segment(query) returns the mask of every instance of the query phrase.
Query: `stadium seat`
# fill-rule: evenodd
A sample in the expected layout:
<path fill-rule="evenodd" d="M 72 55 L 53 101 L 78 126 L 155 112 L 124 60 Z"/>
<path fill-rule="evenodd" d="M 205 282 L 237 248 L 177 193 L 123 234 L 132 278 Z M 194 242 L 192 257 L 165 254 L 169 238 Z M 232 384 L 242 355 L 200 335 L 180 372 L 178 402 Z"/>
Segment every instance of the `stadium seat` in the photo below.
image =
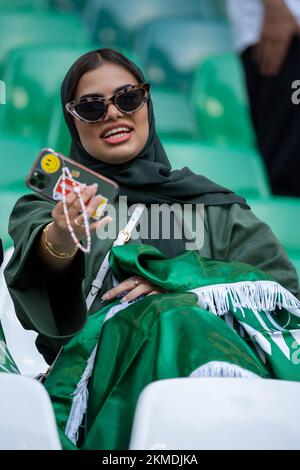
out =
<path fill-rule="evenodd" d="M 1 46 L 0 57 L 0 64 L 2 68 L 5 61 L 7 63 L 7 55 L 9 51 L 15 48 L 31 44 L 41 45 L 44 44 L 77 46 L 87 42 L 87 34 L 82 20 L 74 14 L 69 15 L 50 12 L 45 13 L 31 12 L 13 12 L 1 12 L 0 19 L 0 42 Z"/>
<path fill-rule="evenodd" d="M 4 137 L 0 136 L 0 146 L 1 160 L 3 164 L 0 171 L 0 186 L 1 190 L 17 190 L 21 191 L 25 190 L 25 180 L 31 166 L 40 148 L 40 147 L 37 141 L 28 139 L 17 139 L 9 137 Z"/>
<path fill-rule="evenodd" d="M 82 54 L 94 48 L 94 45 L 77 46 L 37 45 L 35 46 L 26 46 L 13 51 L 9 56 L 9 60 L 4 70 L 3 77 L 7 88 L 5 108 L 2 112 L 1 133 L 8 132 L 24 137 L 34 137 L 40 139 L 41 146 L 44 146 L 44 140 L 48 130 L 52 103 L 55 97 L 60 102 L 60 86 L 65 74 L 73 62 Z"/>
<path fill-rule="evenodd" d="M 82 12 L 84 8 L 86 2 L 83 0 L 48 0 L 49 2 L 49 8 L 65 13 L 65 12 L 69 13 L 76 12 Z"/>
<path fill-rule="evenodd" d="M 240 195 L 246 198 L 251 197 L 268 197 L 270 194 L 270 187 L 261 158 L 256 151 L 246 148 L 226 148 L 222 149 L 211 145 L 200 142 L 184 141 L 178 142 L 164 139 L 163 144 L 173 168 L 180 169 L 185 166 L 189 167 L 193 171 L 206 177 L 223 186 L 236 192 Z"/>
<path fill-rule="evenodd" d="M 17 374 L 0 373 L 0 433 L 1 437 L 0 442 L 0 450 L 61 450 L 61 446 L 57 430 L 55 418 L 51 402 L 48 394 L 45 388 L 36 380 Z"/>
<path fill-rule="evenodd" d="M 255 146 L 255 139 L 249 112 L 247 95 L 242 68 L 238 58 L 233 54 L 229 53 L 205 59 L 197 68 L 193 80 L 191 99 L 191 104 L 193 107 L 196 115 L 199 128 L 203 139 L 212 143 L 230 145 L 243 145 L 253 147 Z"/>
<path fill-rule="evenodd" d="M 23 11 L 29 11 L 31 12 L 36 11 L 40 12 L 41 11 L 47 11 L 49 7 L 49 3 L 48 0 L 1 0 L 0 5 L 0 12 L 10 11 L 14 11 L 18 12 Z"/>
<path fill-rule="evenodd" d="M 299 255 L 297 256 L 293 255 L 289 255 L 289 253 L 288 252 L 289 257 L 295 268 L 297 272 L 299 280 L 300 282 L 300 249 L 299 251 Z"/>
<path fill-rule="evenodd" d="M 45 146 L 53 149 L 65 155 L 65 156 L 69 156 L 69 153 L 71 141 L 69 132 L 66 124 L 64 118 L 62 107 L 60 102 L 56 99 L 54 99 L 51 108 L 49 123 L 47 130 L 47 134 L 45 138 Z"/>
<path fill-rule="evenodd" d="M 293 198 L 277 196 L 274 196 L 266 200 L 248 199 L 247 201 L 255 215 L 270 226 L 286 250 L 290 258 L 295 260 L 299 269 L 300 251 L 300 198 Z"/>
<path fill-rule="evenodd" d="M 145 388 L 140 396 L 137 404 L 131 436 L 130 450 L 190 450 L 194 449 L 203 450 L 300 450 L 300 430 L 299 426 L 300 412 L 299 394 L 300 386 L 299 382 L 266 379 L 218 378 L 180 378 L 156 381 Z"/>
<path fill-rule="evenodd" d="M 151 89 L 151 96 L 153 103 L 156 122 L 156 130 L 161 138 L 173 138 L 177 139 L 184 138 L 196 139 L 199 135 L 196 120 L 187 96 L 183 92 L 167 88 L 157 87 L 153 86 Z"/>
<path fill-rule="evenodd" d="M 215 1 L 209 0 L 170 0 L 128 0 L 124 3 L 117 0 L 89 0 L 86 5 L 84 17 L 91 36 L 89 37 L 93 41 L 100 41 L 100 43 L 109 47 L 113 45 L 131 48 L 132 46 L 136 30 L 148 22 L 158 18 L 169 17 L 174 17 L 179 18 L 183 16 L 188 16 L 202 18 L 215 18 L 218 14 L 218 9 L 215 5 Z"/>
<path fill-rule="evenodd" d="M 205 21 L 200 19 L 190 18 L 178 18 L 176 19 L 157 20 L 145 25 L 136 36 L 134 51 L 137 56 L 143 61 L 144 69 L 149 79 L 154 84 L 174 87 L 186 91 L 189 89 L 193 73 L 198 64 L 208 56 L 220 53 L 231 51 L 233 47 L 232 43 L 230 27 L 225 21 Z"/>
<path fill-rule="evenodd" d="M 219 18 L 227 18 L 226 4 L 226 0 L 213 0 L 215 11 L 216 9 L 216 13 Z"/>
<path fill-rule="evenodd" d="M 15 313 L 15 309 L 6 284 L 3 273 L 6 266 L 13 253 L 13 246 L 4 251 L 4 260 L 2 265 L 0 268 L 0 322 L 2 326 L 5 337 L 7 347 L 20 373 L 33 378 L 47 371 L 48 366 L 43 357 L 38 351 L 35 344 L 37 333 L 23 328 Z"/>

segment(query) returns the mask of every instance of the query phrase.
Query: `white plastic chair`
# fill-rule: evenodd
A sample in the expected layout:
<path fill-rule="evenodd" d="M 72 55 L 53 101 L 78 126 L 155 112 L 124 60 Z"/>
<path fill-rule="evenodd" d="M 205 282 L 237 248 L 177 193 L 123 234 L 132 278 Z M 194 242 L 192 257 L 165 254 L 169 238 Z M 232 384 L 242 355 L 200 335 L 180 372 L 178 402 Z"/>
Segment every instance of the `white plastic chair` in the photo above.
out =
<path fill-rule="evenodd" d="M 31 378 L 15 374 L 0 373 L 0 450 L 60 450 L 61 448 L 54 415 L 50 399 L 44 387 L 37 381 Z"/>
<path fill-rule="evenodd" d="M 14 306 L 5 281 L 3 273 L 5 267 L 11 257 L 13 252 L 13 248 L 8 248 L 4 254 L 4 260 L 0 270 L 0 318 L 8 348 L 13 358 L 21 373 L 21 374 L 33 377 L 46 371 L 48 366 L 43 357 L 38 351 L 35 345 L 36 333 L 32 331 L 24 330 L 15 313 Z"/>
<path fill-rule="evenodd" d="M 182 378 L 157 381 L 147 386 L 141 394 L 137 405 L 131 437 L 130 449 L 149 449 L 240 450 L 300 450 L 300 383 L 296 382 L 266 379 L 218 378 Z"/>

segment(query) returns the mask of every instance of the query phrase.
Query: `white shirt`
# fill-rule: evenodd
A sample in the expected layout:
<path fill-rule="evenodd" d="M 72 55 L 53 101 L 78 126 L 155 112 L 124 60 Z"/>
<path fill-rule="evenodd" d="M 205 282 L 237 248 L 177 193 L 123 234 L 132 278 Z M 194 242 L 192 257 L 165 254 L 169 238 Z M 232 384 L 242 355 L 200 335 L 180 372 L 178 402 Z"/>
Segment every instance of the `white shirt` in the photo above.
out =
<path fill-rule="evenodd" d="M 228 17 L 232 25 L 234 45 L 237 52 L 241 52 L 250 46 L 257 43 L 260 39 L 262 26 L 264 15 L 264 6 L 262 0 L 226 0 L 226 5 Z M 288 8 L 300 24 L 300 0 L 284 0 Z"/>

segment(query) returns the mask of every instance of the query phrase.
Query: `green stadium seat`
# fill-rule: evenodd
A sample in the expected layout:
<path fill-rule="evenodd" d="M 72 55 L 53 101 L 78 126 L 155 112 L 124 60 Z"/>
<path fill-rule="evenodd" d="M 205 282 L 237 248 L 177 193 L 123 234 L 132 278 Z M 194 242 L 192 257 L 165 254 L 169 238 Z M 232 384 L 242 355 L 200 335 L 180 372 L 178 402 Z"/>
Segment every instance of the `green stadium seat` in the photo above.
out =
<path fill-rule="evenodd" d="M 48 0 L 1 0 L 0 5 L 0 11 L 1 13 L 7 11 L 18 11 L 16 12 L 25 11 L 47 11 L 49 7 L 49 4 Z"/>
<path fill-rule="evenodd" d="M 298 257 L 294 256 L 290 256 L 289 254 L 289 257 L 295 268 L 297 272 L 299 280 L 300 280 L 300 254 Z"/>
<path fill-rule="evenodd" d="M 176 90 L 162 88 L 153 86 L 151 89 L 151 97 L 153 101 L 154 111 L 156 119 L 156 128 L 158 133 L 161 138 L 174 138 L 178 139 L 188 138 L 195 139 L 199 137 L 196 120 L 191 107 L 185 94 Z"/>
<path fill-rule="evenodd" d="M 46 135 L 45 142 L 45 146 L 53 149 L 65 155 L 65 156 L 69 156 L 69 153 L 71 141 L 69 132 L 66 124 L 64 118 L 62 107 L 60 101 L 54 100 L 52 107 L 47 136 Z"/>
<path fill-rule="evenodd" d="M 213 0 L 215 11 L 216 9 L 216 13 L 219 18 L 227 18 L 226 3 L 227 0 Z"/>
<path fill-rule="evenodd" d="M 10 215 L 17 200 L 25 194 L 29 192 L 26 188 L 24 191 L 0 191 L 1 208 L 0 209 L 0 239 L 2 239 L 3 245 L 3 249 L 5 250 L 9 247 L 13 245 L 13 242 L 11 238 L 8 233 L 8 227 Z"/>
<path fill-rule="evenodd" d="M 7 132 L 24 137 L 39 138 L 43 146 L 48 130 L 52 103 L 54 99 L 60 102 L 60 86 L 65 74 L 73 62 L 83 53 L 94 48 L 94 45 L 78 46 L 28 46 L 14 50 L 11 54 L 3 75 L 7 91 L 6 103 L 0 116 L 1 130 L 2 134 Z"/>
<path fill-rule="evenodd" d="M 254 200 L 248 199 L 248 203 L 255 215 L 270 226 L 288 253 L 291 259 L 300 260 L 300 198 L 293 198 L 277 196 L 274 196 L 266 200 Z"/>
<path fill-rule="evenodd" d="M 49 8 L 62 12 L 69 12 L 67 13 L 76 12 L 82 12 L 85 6 L 85 0 L 48 0 L 49 2 Z"/>
<path fill-rule="evenodd" d="M 204 176 L 225 187 L 234 191 L 245 198 L 252 197 L 252 198 L 267 197 L 270 195 L 270 188 L 262 161 L 258 153 L 254 150 L 246 148 L 231 148 L 221 149 L 211 145 L 200 142 L 185 141 L 179 142 L 164 139 L 163 144 L 173 168 L 180 169 L 185 166 L 189 167 L 193 171 Z"/>
<path fill-rule="evenodd" d="M 2 164 L 0 175 L 0 189 L 3 190 L 5 189 L 21 191 L 25 190 L 25 179 L 34 160 L 40 148 L 39 144 L 37 141 L 26 139 L 15 139 L 7 137 L 0 137 L 0 152 Z"/>
<path fill-rule="evenodd" d="M 123 2 L 118 0 L 89 0 L 85 8 L 84 17 L 90 33 L 92 41 L 100 41 L 101 44 L 111 47 L 112 45 L 130 48 L 132 47 L 136 30 L 148 22 L 159 18 L 188 16 L 202 18 L 215 18 L 218 14 L 218 9 L 215 5 L 216 0 L 127 0 Z"/>
<path fill-rule="evenodd" d="M 255 139 L 249 112 L 247 95 L 242 68 L 238 58 L 233 54 L 228 53 L 214 57 L 208 58 L 201 63 L 196 70 L 194 76 L 191 97 L 191 103 L 195 111 L 199 128 L 203 139 L 212 143 L 224 145 L 243 145 L 253 147 L 255 146 Z"/>
<path fill-rule="evenodd" d="M 143 62 L 145 71 L 148 78 L 153 84 L 165 86 L 169 86 L 185 91 L 189 90 L 193 73 L 199 63 L 209 56 L 233 50 L 230 26 L 224 21 L 207 21 L 191 18 L 179 18 L 177 19 L 159 20 L 149 23 L 137 33 L 135 44 L 134 52 Z"/>
<path fill-rule="evenodd" d="M 6 87 L 7 89 L 5 82 L 2 80 L 0 80 L 0 122 L 2 122 L 5 111 L 7 101 L 6 100 Z"/>
<path fill-rule="evenodd" d="M 12 49 L 31 44 L 35 44 L 40 45 L 44 44 L 61 45 L 66 44 L 76 46 L 83 44 L 87 42 L 87 34 L 83 23 L 80 17 L 74 14 L 69 15 L 50 12 L 19 12 L 13 12 L 1 12 L 0 19 L 0 42 L 1 46 L 0 53 L 0 62 L 3 68 L 3 64 L 7 59 L 7 55 Z"/>

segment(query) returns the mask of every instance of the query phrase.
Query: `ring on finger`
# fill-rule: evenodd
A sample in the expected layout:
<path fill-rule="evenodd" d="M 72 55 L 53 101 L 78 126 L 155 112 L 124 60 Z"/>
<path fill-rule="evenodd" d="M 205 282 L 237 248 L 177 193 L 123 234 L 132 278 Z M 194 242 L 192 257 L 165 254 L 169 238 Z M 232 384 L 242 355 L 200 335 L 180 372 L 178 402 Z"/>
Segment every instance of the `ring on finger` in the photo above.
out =
<path fill-rule="evenodd" d="M 139 280 L 138 279 L 134 279 L 133 281 L 134 283 L 134 287 L 137 287 L 139 284 Z"/>
<path fill-rule="evenodd" d="M 83 224 L 78 222 L 77 218 L 75 218 L 74 220 L 74 224 L 78 227 L 83 228 L 86 226 Z"/>

